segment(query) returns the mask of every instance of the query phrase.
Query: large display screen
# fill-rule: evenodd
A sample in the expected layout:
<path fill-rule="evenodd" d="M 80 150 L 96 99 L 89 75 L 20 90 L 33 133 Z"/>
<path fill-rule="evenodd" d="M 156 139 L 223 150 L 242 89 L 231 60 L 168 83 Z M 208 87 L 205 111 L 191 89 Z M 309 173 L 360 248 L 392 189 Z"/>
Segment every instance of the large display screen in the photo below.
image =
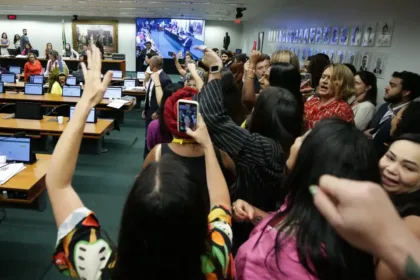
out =
<path fill-rule="evenodd" d="M 151 42 L 151 49 L 164 58 L 171 58 L 169 52 L 177 53 L 182 50 L 184 56 L 188 50 L 192 55 L 195 60 L 196 59 L 203 57 L 203 52 L 193 49 L 192 46 L 199 45 L 204 45 L 205 29 L 205 20 L 167 19 L 169 18 L 136 18 L 136 56 L 139 57 L 142 50 L 146 49 L 146 42 Z"/>

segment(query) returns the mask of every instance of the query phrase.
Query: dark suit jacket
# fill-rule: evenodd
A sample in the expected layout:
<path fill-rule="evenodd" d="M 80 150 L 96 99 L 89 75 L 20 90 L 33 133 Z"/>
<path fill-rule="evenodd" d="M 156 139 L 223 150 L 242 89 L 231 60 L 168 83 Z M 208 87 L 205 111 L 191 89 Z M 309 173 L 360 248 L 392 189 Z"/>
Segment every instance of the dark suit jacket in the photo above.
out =
<path fill-rule="evenodd" d="M 390 134 L 392 117 L 389 117 L 388 119 L 381 123 L 380 122 L 382 118 L 388 110 L 389 103 L 385 103 L 380 106 L 377 111 L 373 117 L 371 122 L 369 128 L 374 128 L 373 133 L 377 133 L 373 141 L 377 152 L 379 157 L 382 157 L 386 153 L 387 149 L 387 145 L 385 145 L 390 143 L 391 138 Z"/>
<path fill-rule="evenodd" d="M 159 107 L 156 98 L 156 94 L 154 84 L 150 93 L 149 88 L 146 93 L 145 108 L 146 122 L 147 124 L 151 122 L 151 118 L 152 114 L 158 111 Z M 172 82 L 169 76 L 163 71 L 159 74 L 159 78 L 161 83 L 162 90 L 168 85 L 172 83 Z M 149 95 L 151 92 L 151 98 L 149 103 Z"/>

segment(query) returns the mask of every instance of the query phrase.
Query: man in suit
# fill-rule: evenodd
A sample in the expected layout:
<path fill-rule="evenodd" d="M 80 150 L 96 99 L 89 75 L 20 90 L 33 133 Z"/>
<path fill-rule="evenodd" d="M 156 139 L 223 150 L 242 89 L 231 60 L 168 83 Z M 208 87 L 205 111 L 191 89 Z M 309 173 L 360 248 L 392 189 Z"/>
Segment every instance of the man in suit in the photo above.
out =
<path fill-rule="evenodd" d="M 149 61 L 150 70 L 154 73 L 152 75 L 156 75 L 157 72 L 159 76 L 159 82 L 155 82 L 152 78 L 146 91 L 145 104 L 145 109 L 143 115 L 146 120 L 146 137 L 147 135 L 147 128 L 151 121 L 158 118 L 158 113 L 159 107 L 156 96 L 156 88 L 160 87 L 162 90 L 168 85 L 172 83 L 170 78 L 163 70 L 163 58 L 159 56 L 153 56 Z M 146 157 L 149 151 L 147 148 L 147 142 L 146 144 L 147 139 L 145 139 L 144 159 Z"/>
<path fill-rule="evenodd" d="M 21 50 L 24 50 L 26 46 L 26 44 L 30 43 L 29 39 L 27 35 L 27 29 L 23 29 L 23 33 L 21 37 L 20 38 L 20 44 Z"/>
<path fill-rule="evenodd" d="M 187 38 L 184 40 L 183 45 L 183 56 L 185 57 L 188 51 L 188 53 L 189 53 L 191 49 L 191 47 L 193 43 L 193 38 L 191 33 L 189 31 L 187 34 Z"/>
<path fill-rule="evenodd" d="M 230 43 L 230 37 L 228 33 L 229 32 L 226 32 L 226 36 L 224 38 L 223 42 L 223 46 L 224 50 L 228 50 Z"/>
<path fill-rule="evenodd" d="M 232 58 L 233 60 L 233 55 L 231 51 L 222 50 L 221 53 L 221 57 L 223 64 L 224 68 L 229 69 L 232 63 L 233 63 Z"/>
<path fill-rule="evenodd" d="M 152 45 L 150 41 L 149 41 L 145 43 L 146 48 L 141 51 L 139 57 L 141 67 L 141 71 L 145 71 L 147 69 L 148 65 L 146 61 L 146 55 L 153 51 L 151 50 Z"/>
<path fill-rule="evenodd" d="M 420 96 L 420 75 L 406 71 L 402 72 L 394 72 L 388 86 L 385 89 L 385 93 L 384 97 L 385 103 L 379 107 L 372 120 L 368 130 L 365 131 L 365 135 L 373 139 L 376 148 L 379 156 L 382 156 L 386 151 L 391 138 L 390 132 L 392 119 L 396 116 L 398 112 L 412 101 Z"/>

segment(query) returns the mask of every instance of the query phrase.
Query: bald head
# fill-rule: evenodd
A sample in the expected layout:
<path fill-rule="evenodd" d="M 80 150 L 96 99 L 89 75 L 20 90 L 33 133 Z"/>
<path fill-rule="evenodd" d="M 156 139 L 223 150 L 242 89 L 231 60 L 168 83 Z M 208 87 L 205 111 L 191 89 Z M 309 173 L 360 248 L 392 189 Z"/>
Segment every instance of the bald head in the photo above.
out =
<path fill-rule="evenodd" d="M 162 69 L 163 67 L 163 58 L 159 56 L 153 56 L 150 60 L 150 67 L 153 72 L 156 72 Z"/>

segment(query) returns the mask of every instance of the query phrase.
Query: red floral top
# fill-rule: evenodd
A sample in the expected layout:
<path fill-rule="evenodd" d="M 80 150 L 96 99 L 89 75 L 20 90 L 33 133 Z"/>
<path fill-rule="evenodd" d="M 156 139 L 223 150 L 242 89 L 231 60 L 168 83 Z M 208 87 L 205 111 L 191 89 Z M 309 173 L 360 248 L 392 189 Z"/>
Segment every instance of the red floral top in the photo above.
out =
<path fill-rule="evenodd" d="M 338 117 L 348 122 L 354 123 L 354 116 L 353 111 L 350 105 L 346 101 L 342 100 L 336 100 L 325 105 L 320 105 L 320 98 L 316 97 L 305 103 L 304 107 L 305 117 L 305 124 L 307 129 L 312 129 L 318 121 L 327 118 L 334 117 Z"/>

